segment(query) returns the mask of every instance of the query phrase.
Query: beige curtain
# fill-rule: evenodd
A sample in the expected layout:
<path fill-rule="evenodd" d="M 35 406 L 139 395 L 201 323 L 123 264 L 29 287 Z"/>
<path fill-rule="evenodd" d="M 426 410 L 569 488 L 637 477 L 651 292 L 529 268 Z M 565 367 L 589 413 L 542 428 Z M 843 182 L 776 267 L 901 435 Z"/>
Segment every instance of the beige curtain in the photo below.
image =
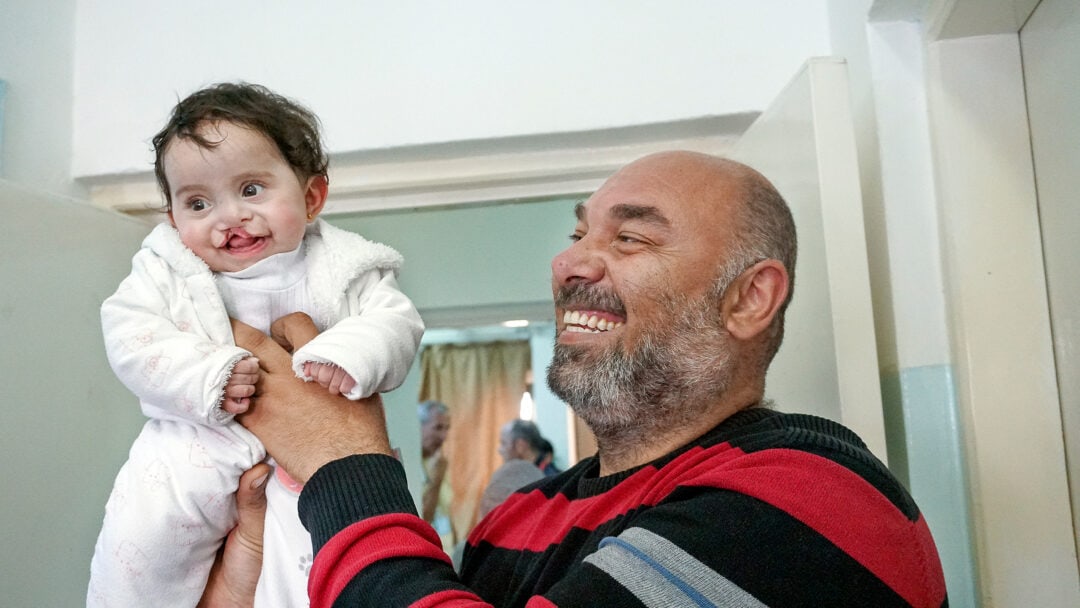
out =
<path fill-rule="evenodd" d="M 492 473 L 502 463 L 497 451 L 499 429 L 506 422 L 518 417 L 521 398 L 526 388 L 526 378 L 530 368 L 530 349 L 527 341 L 429 345 L 421 353 L 422 378 L 419 397 L 420 401 L 432 399 L 445 403 L 450 410 L 451 427 L 443 449 L 448 462 L 448 475 L 453 494 L 450 515 L 457 541 L 462 540 L 475 524 L 480 497 Z"/>

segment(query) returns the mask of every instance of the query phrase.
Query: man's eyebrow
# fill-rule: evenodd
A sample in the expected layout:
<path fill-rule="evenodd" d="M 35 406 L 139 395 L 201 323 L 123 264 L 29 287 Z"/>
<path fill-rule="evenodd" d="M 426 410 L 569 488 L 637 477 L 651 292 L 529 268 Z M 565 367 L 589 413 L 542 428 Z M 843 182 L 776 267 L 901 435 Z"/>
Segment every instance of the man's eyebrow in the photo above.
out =
<path fill-rule="evenodd" d="M 623 204 L 614 205 L 608 213 L 617 219 L 626 220 L 641 220 L 650 223 L 662 226 L 669 226 L 670 222 L 656 207 L 643 205 Z M 583 221 L 586 213 L 584 203 L 579 202 L 575 206 L 574 212 L 576 217 L 579 221 Z"/>
<path fill-rule="evenodd" d="M 575 205 L 574 212 L 575 216 L 578 221 L 583 221 L 585 213 L 584 204 L 583 202 L 579 202 Z"/>
<path fill-rule="evenodd" d="M 662 226 L 670 226 L 670 221 L 655 207 L 651 206 L 627 204 L 619 204 L 611 207 L 610 214 L 616 218 L 624 220 L 640 220 L 645 222 Z"/>

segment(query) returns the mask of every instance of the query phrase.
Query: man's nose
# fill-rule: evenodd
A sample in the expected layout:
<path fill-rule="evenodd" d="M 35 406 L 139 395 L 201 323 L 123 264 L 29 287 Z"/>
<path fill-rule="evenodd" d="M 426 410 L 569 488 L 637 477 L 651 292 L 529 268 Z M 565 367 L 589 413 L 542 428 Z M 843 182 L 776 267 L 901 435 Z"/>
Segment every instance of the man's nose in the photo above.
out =
<path fill-rule="evenodd" d="M 554 257 L 552 263 L 552 276 L 556 285 L 566 285 L 581 282 L 593 283 L 598 281 L 603 277 L 604 271 L 603 260 L 595 245 L 586 236 L 574 242 L 566 249 Z"/>

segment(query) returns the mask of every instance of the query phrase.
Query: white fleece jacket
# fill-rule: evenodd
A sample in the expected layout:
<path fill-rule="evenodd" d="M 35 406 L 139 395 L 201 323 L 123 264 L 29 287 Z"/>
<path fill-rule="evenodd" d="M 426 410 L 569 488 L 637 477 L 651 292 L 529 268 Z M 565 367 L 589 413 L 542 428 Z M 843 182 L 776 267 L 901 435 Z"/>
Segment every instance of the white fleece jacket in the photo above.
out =
<path fill-rule="evenodd" d="M 132 272 L 101 308 L 107 356 L 119 379 L 138 397 L 147 421 L 116 481 L 92 562 L 88 605 L 196 605 L 218 545 L 235 523 L 234 493 L 239 475 L 267 456 L 260 442 L 221 408 L 224 386 L 236 362 L 250 354 L 234 344 L 229 319 L 212 273 L 205 263 L 182 243 L 176 230 L 164 223 L 154 229 L 133 258 Z M 336 363 L 357 381 L 349 397 L 355 399 L 399 387 L 409 370 L 423 332 L 423 324 L 410 300 L 396 288 L 395 276 L 403 260 L 395 250 L 318 220 L 309 226 L 304 242 L 310 314 L 322 333 L 293 355 L 294 371 L 301 377 L 305 361 Z"/>

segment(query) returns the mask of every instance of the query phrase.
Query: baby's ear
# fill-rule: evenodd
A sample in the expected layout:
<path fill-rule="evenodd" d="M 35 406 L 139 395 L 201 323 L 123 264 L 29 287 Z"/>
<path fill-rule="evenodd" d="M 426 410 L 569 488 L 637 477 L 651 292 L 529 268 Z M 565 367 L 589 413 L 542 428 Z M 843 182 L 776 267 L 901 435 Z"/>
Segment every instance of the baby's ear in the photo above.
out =
<path fill-rule="evenodd" d="M 773 259 L 766 259 L 752 266 L 742 273 L 729 287 L 722 299 L 721 312 L 725 327 L 738 340 L 750 340 L 769 327 L 786 298 L 789 287 L 788 274 L 782 263 Z"/>
<path fill-rule="evenodd" d="M 326 175 L 317 175 L 309 178 L 304 189 L 306 211 L 308 221 L 314 220 L 323 209 L 328 195 L 328 180 Z"/>

